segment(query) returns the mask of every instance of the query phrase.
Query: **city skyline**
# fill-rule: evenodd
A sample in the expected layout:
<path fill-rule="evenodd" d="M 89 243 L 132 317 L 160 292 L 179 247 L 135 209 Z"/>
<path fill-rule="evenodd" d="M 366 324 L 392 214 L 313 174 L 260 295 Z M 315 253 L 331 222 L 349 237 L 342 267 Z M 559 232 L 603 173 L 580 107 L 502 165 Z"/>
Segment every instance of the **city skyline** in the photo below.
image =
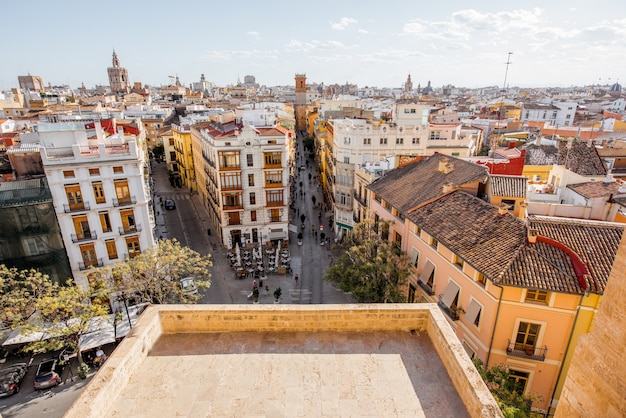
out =
<path fill-rule="evenodd" d="M 445 2 L 433 9 L 408 1 L 386 2 L 385 8 L 321 1 L 306 9 L 281 1 L 267 5 L 244 1 L 239 8 L 213 8 L 206 2 L 184 1 L 177 10 L 158 2 L 124 2 L 113 0 L 98 11 L 79 2 L 62 1 L 51 3 L 36 0 L 28 4 L 13 2 L 2 7 L 6 32 L 16 34 L 17 47 L 9 49 L 0 71 L 0 90 L 18 86 L 17 76 L 30 74 L 42 77 L 46 85 L 69 85 L 76 90 L 83 82 L 88 88 L 108 84 L 107 72 L 114 49 L 122 66 L 128 70 L 130 81 L 156 86 L 170 84 L 174 75 L 186 86 L 199 80 L 201 74 L 219 86 L 234 84 L 248 75 L 254 75 L 260 85 L 294 85 L 294 73 L 306 73 L 308 83 L 353 83 L 361 86 L 401 87 L 410 73 L 415 87 L 431 82 L 434 87 L 450 84 L 460 87 L 502 86 L 508 53 L 512 52 L 507 80 L 509 86 L 532 87 L 608 84 L 618 81 L 626 63 L 626 6 L 609 2 L 555 1 L 548 4 L 536 2 L 523 7 L 503 6 L 501 2 L 485 1 L 471 7 L 460 1 Z M 19 19 L 32 10 L 37 10 L 37 18 Z"/>

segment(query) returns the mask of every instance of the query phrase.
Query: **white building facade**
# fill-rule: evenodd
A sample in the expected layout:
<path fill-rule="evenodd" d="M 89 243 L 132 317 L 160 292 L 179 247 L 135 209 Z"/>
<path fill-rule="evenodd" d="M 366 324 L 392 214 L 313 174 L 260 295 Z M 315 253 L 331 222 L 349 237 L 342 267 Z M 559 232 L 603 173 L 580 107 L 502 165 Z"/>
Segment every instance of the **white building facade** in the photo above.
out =
<path fill-rule="evenodd" d="M 238 243 L 240 246 L 289 239 L 290 174 L 293 158 L 293 132 L 280 127 L 253 127 L 249 125 L 243 126 L 234 122 L 226 124 L 212 123 L 203 124 L 192 127 L 192 143 L 194 163 L 199 181 L 198 191 L 213 220 L 213 224 L 218 226 L 218 234 L 225 248 L 234 248 Z"/>
<path fill-rule="evenodd" d="M 417 103 L 397 103 L 394 108 L 392 120 L 387 123 L 354 119 L 343 119 L 330 121 L 332 137 L 328 141 L 327 147 L 332 148 L 332 176 L 327 176 L 332 194 L 334 207 L 335 233 L 342 234 L 342 229 L 351 230 L 356 220 L 362 220 L 360 213 L 358 202 L 354 201 L 353 196 L 358 196 L 358 187 L 364 185 L 355 180 L 355 171 L 361 168 L 371 169 L 378 166 L 388 168 L 394 168 L 418 156 L 429 156 L 437 152 L 444 154 L 458 156 L 468 156 L 471 151 L 473 142 L 477 140 L 473 135 L 462 135 L 462 124 L 429 124 L 431 106 Z"/>
<path fill-rule="evenodd" d="M 138 135 L 126 135 L 120 127 L 119 133 L 105 137 L 99 123 L 91 124 L 81 123 L 40 124 L 38 128 L 41 156 L 53 199 L 54 205 L 73 275 L 77 284 L 83 287 L 88 285 L 89 268 L 112 264 L 135 256 L 156 244 L 152 233 L 155 223 L 153 214 L 146 157 L 142 147 L 143 131 Z"/>

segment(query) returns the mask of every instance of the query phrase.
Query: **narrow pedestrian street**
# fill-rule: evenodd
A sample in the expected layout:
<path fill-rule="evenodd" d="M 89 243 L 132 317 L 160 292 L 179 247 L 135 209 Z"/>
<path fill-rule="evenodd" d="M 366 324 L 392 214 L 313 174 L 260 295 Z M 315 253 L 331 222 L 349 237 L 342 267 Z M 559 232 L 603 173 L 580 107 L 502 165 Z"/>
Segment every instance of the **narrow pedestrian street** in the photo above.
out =
<path fill-rule="evenodd" d="M 305 152 L 302 141 L 298 136 L 296 148 L 296 176 L 293 183 L 293 203 L 290 209 L 290 223 L 303 233 L 302 245 L 298 245 L 297 232 L 290 232 L 288 248 L 291 260 L 291 273 L 281 274 L 274 272 L 268 273 L 262 287 L 269 286 L 268 295 L 260 288 L 259 303 L 269 304 L 274 303 L 273 291 L 280 286 L 282 292 L 281 303 L 308 304 L 330 304 L 353 303 L 352 297 L 324 281 L 323 277 L 331 261 L 338 254 L 331 254 L 331 244 L 320 245 L 322 231 L 333 244 L 332 228 L 328 227 L 331 213 L 324 213 L 320 206 L 323 199 L 321 188 L 317 179 L 317 172 L 313 158 Z M 211 254 L 213 265 L 210 271 L 212 284 L 202 297 L 200 303 L 224 304 L 239 303 L 252 303 L 253 277 L 237 278 L 229 260 L 229 250 L 223 247 L 216 233 L 217 227 L 213 224 L 197 193 L 191 194 L 188 189 L 172 187 L 169 183 L 166 164 L 151 161 L 156 225 L 155 235 L 157 239 L 175 238 L 183 245 L 188 246 L 202 254 Z M 160 204 L 168 199 L 174 200 L 176 208 L 168 211 Z M 302 213 L 306 216 L 303 230 L 300 219 Z M 300 277 L 297 283 L 293 278 L 296 274 Z"/>

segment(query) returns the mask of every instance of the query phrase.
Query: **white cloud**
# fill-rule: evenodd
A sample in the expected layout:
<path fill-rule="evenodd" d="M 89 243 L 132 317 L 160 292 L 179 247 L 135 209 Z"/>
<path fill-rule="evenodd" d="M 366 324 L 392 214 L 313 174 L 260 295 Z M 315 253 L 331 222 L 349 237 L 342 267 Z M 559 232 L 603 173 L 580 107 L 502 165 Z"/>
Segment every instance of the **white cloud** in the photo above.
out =
<path fill-rule="evenodd" d="M 358 29 L 358 32 L 362 34 L 366 34 L 370 33 L 366 30 L 361 28 L 362 29 Z"/>
<path fill-rule="evenodd" d="M 285 47 L 287 51 L 294 52 L 308 52 L 316 50 L 345 50 L 352 49 L 358 47 L 355 45 L 349 47 L 340 41 L 328 40 L 329 41 L 312 40 L 304 42 L 292 39 Z"/>
<path fill-rule="evenodd" d="M 252 57 L 262 59 L 271 60 L 277 59 L 281 52 L 274 50 L 261 50 L 253 49 L 251 50 L 237 50 L 219 51 L 215 50 L 209 51 L 199 57 L 199 61 L 205 61 L 221 63 L 228 63 L 240 58 L 250 58 Z"/>
<path fill-rule="evenodd" d="M 357 23 L 357 20 L 350 18 L 346 17 L 342 17 L 338 22 L 330 22 L 331 28 L 334 30 L 344 30 L 349 26 Z"/>
<path fill-rule="evenodd" d="M 254 31 L 248 31 L 250 32 L 246 32 L 246 36 L 247 35 L 254 38 L 258 39 L 260 38 L 260 34 L 258 32 Z"/>

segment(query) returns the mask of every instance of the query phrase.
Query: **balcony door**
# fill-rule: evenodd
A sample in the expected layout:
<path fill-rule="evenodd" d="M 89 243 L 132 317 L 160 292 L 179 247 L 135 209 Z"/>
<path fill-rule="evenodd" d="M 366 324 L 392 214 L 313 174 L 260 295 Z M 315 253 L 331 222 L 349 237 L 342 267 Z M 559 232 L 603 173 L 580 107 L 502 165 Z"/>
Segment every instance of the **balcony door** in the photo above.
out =
<path fill-rule="evenodd" d="M 520 322 L 516 338 L 515 347 L 516 350 L 534 350 L 537 344 L 539 334 L 541 325 L 532 323 Z"/>
<path fill-rule="evenodd" d="M 81 190 L 79 185 L 73 185 L 71 186 L 66 186 L 66 192 L 68 203 L 70 210 L 78 210 L 84 208 L 84 204 L 82 195 Z"/>

